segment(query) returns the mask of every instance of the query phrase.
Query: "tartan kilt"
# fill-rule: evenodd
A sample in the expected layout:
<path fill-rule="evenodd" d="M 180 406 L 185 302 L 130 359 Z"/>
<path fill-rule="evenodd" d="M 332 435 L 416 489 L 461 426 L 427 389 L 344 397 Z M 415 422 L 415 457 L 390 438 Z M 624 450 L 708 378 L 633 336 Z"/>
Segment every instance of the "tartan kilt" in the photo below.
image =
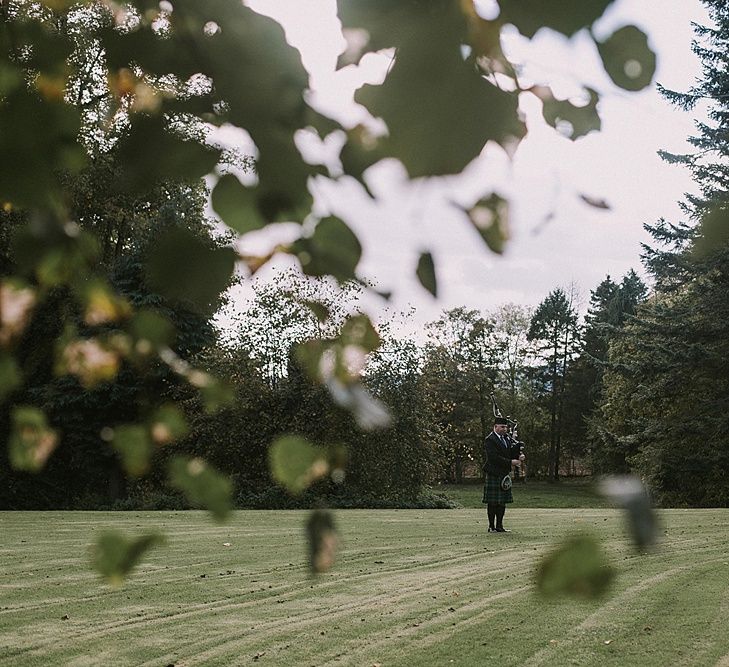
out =
<path fill-rule="evenodd" d="M 495 476 L 487 474 L 484 489 L 483 500 L 481 501 L 485 504 L 505 504 L 513 502 L 512 490 L 510 489 L 506 491 L 502 490 L 500 484 L 504 476 Z"/>

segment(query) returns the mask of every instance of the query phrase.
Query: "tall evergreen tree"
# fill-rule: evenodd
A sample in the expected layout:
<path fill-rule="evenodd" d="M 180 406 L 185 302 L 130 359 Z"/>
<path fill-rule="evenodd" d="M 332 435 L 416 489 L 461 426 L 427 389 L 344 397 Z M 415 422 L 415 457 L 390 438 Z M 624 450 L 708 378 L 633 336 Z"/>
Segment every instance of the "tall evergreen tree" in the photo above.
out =
<path fill-rule="evenodd" d="M 616 463 L 613 450 L 602 436 L 600 417 L 595 411 L 603 397 L 604 390 L 603 379 L 608 360 L 609 344 L 621 329 L 636 313 L 639 306 L 647 297 L 648 287 L 632 268 L 618 285 L 608 275 L 591 294 L 591 304 L 586 317 L 582 353 L 573 368 L 571 392 L 579 407 L 578 412 L 580 416 L 579 432 L 585 440 L 590 452 L 590 464 L 593 472 L 614 472 L 625 468 L 624 459 Z"/>
<path fill-rule="evenodd" d="M 729 499 L 729 482 L 724 472 L 729 461 L 729 384 L 729 250 L 726 215 L 729 192 L 729 8 L 723 0 L 704 0 L 714 26 L 697 26 L 694 50 L 703 63 L 699 81 L 686 93 L 663 90 L 669 100 L 687 110 L 705 102 L 709 107 L 707 122 L 696 122 L 697 134 L 688 140 L 696 150 L 686 155 L 663 154 L 666 159 L 689 168 L 701 194 L 688 196 L 682 206 L 686 219 L 674 224 L 661 219 L 655 226 L 647 226 L 657 247 L 645 247 L 644 262 L 655 281 L 655 291 L 610 346 L 610 366 L 605 376 L 605 394 L 596 423 L 606 446 L 614 452 L 613 466 L 638 471 L 649 484 L 656 499 L 665 504 L 704 506 L 725 505 Z"/>
<path fill-rule="evenodd" d="M 557 480 L 559 476 L 561 451 L 565 381 L 569 365 L 574 358 L 577 350 L 579 332 L 577 311 L 573 301 L 562 288 L 557 288 L 551 292 L 537 308 L 532 318 L 527 338 L 538 343 L 541 356 L 545 364 L 544 373 L 544 387 L 548 397 L 550 420 L 549 475 Z"/>

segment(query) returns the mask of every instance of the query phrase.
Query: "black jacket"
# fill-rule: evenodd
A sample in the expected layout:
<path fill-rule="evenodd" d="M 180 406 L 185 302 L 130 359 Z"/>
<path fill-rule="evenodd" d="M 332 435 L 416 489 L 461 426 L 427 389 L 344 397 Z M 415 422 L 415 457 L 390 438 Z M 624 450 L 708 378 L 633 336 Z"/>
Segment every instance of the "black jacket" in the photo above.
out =
<path fill-rule="evenodd" d="M 507 474 L 511 471 L 511 460 L 519 458 L 518 446 L 513 443 L 509 436 L 504 436 L 508 447 L 504 447 L 496 434 L 492 431 L 486 438 L 485 443 L 485 470 L 487 474 L 495 476 L 503 476 Z"/>

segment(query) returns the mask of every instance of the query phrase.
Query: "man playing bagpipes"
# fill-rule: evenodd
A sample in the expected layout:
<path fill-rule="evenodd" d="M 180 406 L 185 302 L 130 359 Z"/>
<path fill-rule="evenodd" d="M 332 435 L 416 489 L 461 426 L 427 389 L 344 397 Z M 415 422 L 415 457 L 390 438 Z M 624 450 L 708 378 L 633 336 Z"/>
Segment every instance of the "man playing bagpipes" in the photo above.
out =
<path fill-rule="evenodd" d="M 509 435 L 509 420 L 501 416 L 492 395 L 494 410 L 494 423 L 493 430 L 485 439 L 484 463 L 485 479 L 483 501 L 487 506 L 489 525 L 488 532 L 508 532 L 503 526 L 503 519 L 507 504 L 513 502 L 511 472 L 513 467 L 519 471 L 525 458 L 519 441 Z"/>

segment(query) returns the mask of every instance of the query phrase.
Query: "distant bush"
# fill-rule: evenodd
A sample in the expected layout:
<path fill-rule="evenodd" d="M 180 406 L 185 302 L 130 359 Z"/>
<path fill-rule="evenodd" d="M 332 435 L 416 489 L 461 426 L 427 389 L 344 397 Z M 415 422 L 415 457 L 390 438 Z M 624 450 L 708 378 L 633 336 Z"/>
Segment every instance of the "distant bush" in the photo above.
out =
<path fill-rule="evenodd" d="M 238 494 L 235 505 L 241 509 L 309 509 L 323 506 L 340 509 L 453 509 L 459 505 L 443 494 L 433 492 L 431 489 L 427 489 L 415 496 L 395 495 L 380 497 L 358 492 L 352 489 L 336 489 L 318 493 L 315 488 L 307 491 L 297 496 L 293 496 L 280 487 L 273 486 L 257 491 L 243 491 Z"/>

